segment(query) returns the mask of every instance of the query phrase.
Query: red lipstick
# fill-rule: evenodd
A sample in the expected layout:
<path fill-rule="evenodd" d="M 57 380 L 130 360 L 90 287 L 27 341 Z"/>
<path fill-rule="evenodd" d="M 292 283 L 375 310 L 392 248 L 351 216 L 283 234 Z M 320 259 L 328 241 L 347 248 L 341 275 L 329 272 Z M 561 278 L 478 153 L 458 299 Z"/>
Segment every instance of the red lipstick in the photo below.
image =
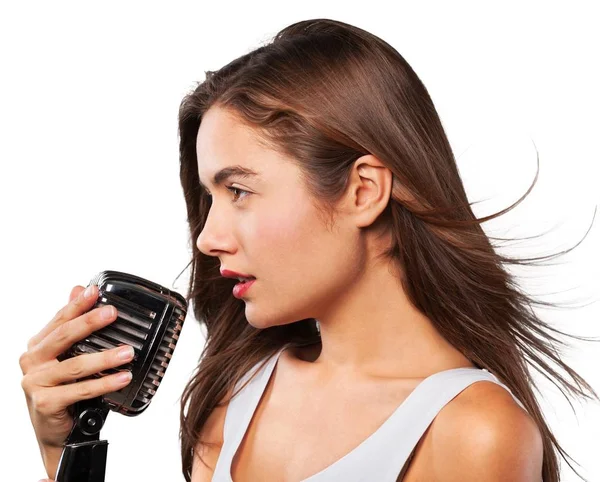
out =
<path fill-rule="evenodd" d="M 240 273 L 230 270 L 226 269 L 222 269 L 220 272 L 223 277 L 230 278 L 255 278 L 254 276 L 247 274 Z"/>
<path fill-rule="evenodd" d="M 256 279 L 256 278 L 251 275 L 244 274 L 225 269 L 220 271 L 223 277 L 241 279 L 239 284 L 238 282 L 233 288 L 233 296 L 239 299 L 243 296 L 252 285 Z"/>
<path fill-rule="evenodd" d="M 244 295 L 248 290 L 254 283 L 257 279 L 250 279 L 252 280 L 244 281 L 239 283 L 234 286 L 232 292 L 234 297 L 238 298 L 238 299 L 243 297 Z"/>

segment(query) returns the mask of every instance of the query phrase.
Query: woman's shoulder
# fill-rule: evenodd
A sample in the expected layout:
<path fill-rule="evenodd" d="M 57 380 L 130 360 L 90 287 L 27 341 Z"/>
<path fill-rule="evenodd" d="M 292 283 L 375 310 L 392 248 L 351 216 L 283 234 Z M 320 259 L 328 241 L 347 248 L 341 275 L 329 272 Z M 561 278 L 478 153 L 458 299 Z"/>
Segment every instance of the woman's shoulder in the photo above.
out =
<path fill-rule="evenodd" d="M 485 481 L 516 480 L 541 480 L 541 475 L 543 456 L 543 442 L 540 430 L 531 415 L 519 405 L 507 389 L 491 381 L 480 381 L 469 386 L 442 409 L 431 426 L 431 449 L 436 455 L 431 466 L 436 480 L 445 481 L 464 480 L 464 474 L 468 473 L 475 480 Z"/>

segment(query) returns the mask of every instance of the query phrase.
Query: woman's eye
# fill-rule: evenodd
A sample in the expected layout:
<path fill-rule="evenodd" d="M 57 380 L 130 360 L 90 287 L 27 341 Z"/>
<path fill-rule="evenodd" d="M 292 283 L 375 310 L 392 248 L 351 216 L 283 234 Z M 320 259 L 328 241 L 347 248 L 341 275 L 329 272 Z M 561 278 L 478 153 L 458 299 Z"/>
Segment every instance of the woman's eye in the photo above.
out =
<path fill-rule="evenodd" d="M 250 194 L 250 192 L 231 186 L 226 186 L 227 189 L 234 194 L 234 199 L 231 201 L 234 203 L 238 202 L 240 199 L 246 197 L 246 195 Z M 208 191 L 204 191 L 204 195 L 212 204 L 212 195 Z"/>
<path fill-rule="evenodd" d="M 227 189 L 233 193 L 234 193 L 235 197 L 233 201 L 231 202 L 237 202 L 240 198 L 240 194 L 235 194 L 238 193 L 244 193 L 244 196 L 241 197 L 245 197 L 245 195 L 250 194 L 248 191 L 242 190 L 242 189 L 230 186 L 227 186 Z"/>

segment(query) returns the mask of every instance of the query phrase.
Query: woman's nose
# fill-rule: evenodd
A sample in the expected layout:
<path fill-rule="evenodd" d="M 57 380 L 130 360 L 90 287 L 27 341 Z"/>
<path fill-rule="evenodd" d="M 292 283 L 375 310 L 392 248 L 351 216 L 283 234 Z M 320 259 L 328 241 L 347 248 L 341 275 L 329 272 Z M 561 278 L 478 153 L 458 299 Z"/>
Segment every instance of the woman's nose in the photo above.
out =
<path fill-rule="evenodd" d="M 210 212 L 203 229 L 197 239 L 196 244 L 200 252 L 208 256 L 216 256 L 224 251 L 228 252 L 232 252 L 235 247 L 234 239 L 232 235 L 230 223 L 222 216 L 219 218 Z"/>

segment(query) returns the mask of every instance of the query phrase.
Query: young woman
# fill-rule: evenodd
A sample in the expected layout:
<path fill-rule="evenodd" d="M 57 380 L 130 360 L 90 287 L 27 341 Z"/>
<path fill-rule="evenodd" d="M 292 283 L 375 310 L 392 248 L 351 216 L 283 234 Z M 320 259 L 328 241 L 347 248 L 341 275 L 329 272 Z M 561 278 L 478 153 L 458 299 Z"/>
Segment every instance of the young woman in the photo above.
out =
<path fill-rule="evenodd" d="M 186 481 L 329 481 L 554 482 L 559 480 L 558 452 L 566 456 L 543 417 L 531 386 L 530 364 L 577 395 L 599 399 L 593 389 L 558 356 L 556 333 L 530 310 L 536 302 L 518 289 L 505 264 L 534 262 L 499 255 L 480 225 L 515 207 L 478 220 L 472 212 L 447 137 L 426 88 L 400 54 L 375 35 L 342 22 L 320 19 L 295 23 L 279 32 L 272 41 L 213 72 L 182 101 L 179 117 L 181 176 L 194 252 L 188 298 L 193 301 L 193 314 L 206 328 L 206 341 L 197 370 L 184 391 L 181 407 L 182 470 Z M 72 422 L 65 407 L 78 400 L 114 390 L 117 382 L 109 377 L 87 382 L 85 390 L 72 383 L 44 397 L 35 397 L 36 386 L 61 383 L 123 363 L 111 352 L 83 356 L 57 363 L 51 359 L 82 336 L 114 320 L 114 312 L 102 321 L 93 306 L 97 290 L 85 299 L 77 286 L 70 303 L 33 339 L 21 361 L 30 412 L 49 476 L 54 474 L 61 447 Z M 547 362 L 567 370 L 575 383 L 567 382 Z"/>

